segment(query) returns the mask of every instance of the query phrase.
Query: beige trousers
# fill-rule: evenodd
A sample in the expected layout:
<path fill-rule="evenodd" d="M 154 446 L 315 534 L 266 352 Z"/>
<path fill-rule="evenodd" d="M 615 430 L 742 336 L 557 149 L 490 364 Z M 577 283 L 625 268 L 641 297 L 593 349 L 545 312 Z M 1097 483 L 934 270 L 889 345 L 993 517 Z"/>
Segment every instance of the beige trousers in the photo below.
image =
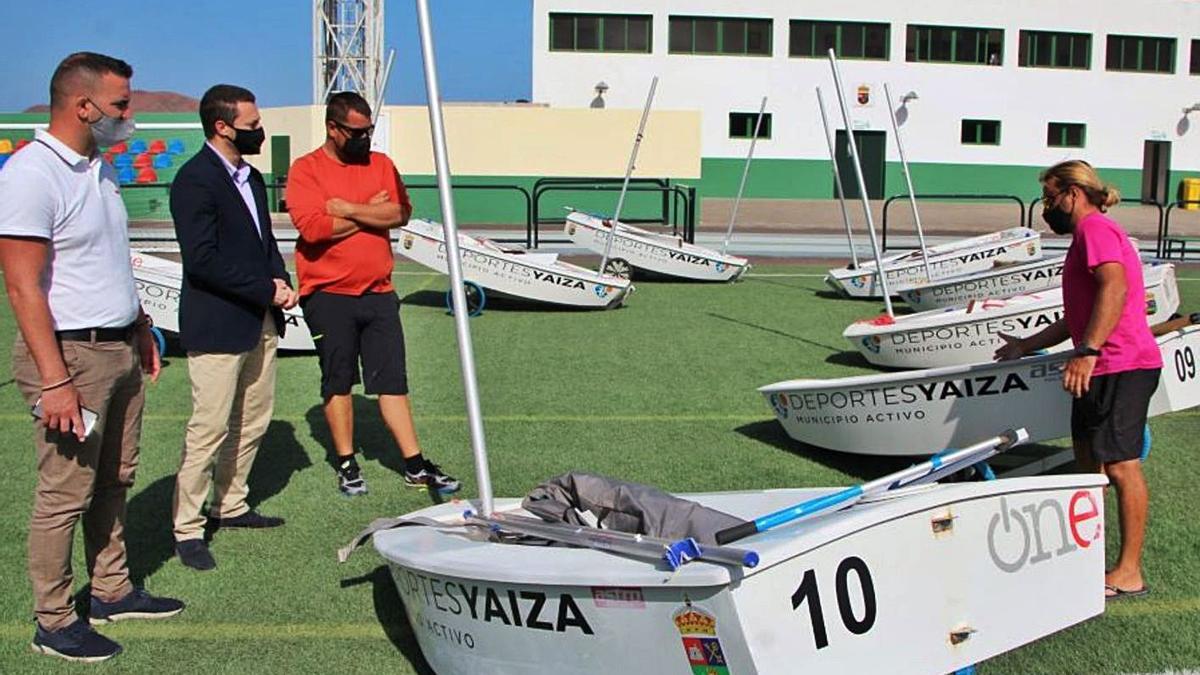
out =
<path fill-rule="evenodd" d="M 252 350 L 237 354 L 188 352 L 188 371 L 191 384 L 193 411 L 187 427 L 180 468 L 178 472 L 173 507 L 174 535 L 177 541 L 203 538 L 205 522 L 201 509 L 211 489 L 213 493 L 209 515 L 216 517 L 236 517 L 249 511 L 247 478 L 273 412 L 276 366 L 277 333 L 273 318 L 268 314 L 264 320 L 261 339 Z"/>
<path fill-rule="evenodd" d="M 77 620 L 73 600 L 72 546 L 76 522 L 82 521 L 86 559 L 93 595 L 106 602 L 118 600 L 131 591 L 124 536 L 127 491 L 133 484 L 138 458 L 144 396 L 142 376 L 136 349 L 129 342 L 65 342 L 61 344 L 63 358 L 84 406 L 98 414 L 97 426 L 84 441 L 47 431 L 39 422 L 34 424 L 38 474 L 28 540 L 28 569 L 33 588 L 36 620 L 44 628 L 53 632 Z M 32 406 L 41 394 L 41 378 L 26 344 L 18 336 L 12 351 L 14 377 L 27 405 Z"/>

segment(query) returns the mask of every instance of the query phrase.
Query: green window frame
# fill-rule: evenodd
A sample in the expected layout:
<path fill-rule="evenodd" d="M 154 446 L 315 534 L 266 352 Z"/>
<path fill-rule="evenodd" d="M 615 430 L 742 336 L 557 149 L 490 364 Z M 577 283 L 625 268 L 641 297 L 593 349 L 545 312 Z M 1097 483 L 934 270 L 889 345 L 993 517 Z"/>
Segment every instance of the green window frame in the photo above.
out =
<path fill-rule="evenodd" d="M 1062 68 L 1090 70 L 1092 51 L 1092 34 L 1027 30 L 1019 30 L 1018 67 Z"/>
<path fill-rule="evenodd" d="M 772 56 L 773 19 L 736 17 L 679 16 L 671 15 L 669 19 L 668 54 L 692 54 L 746 56 Z"/>
<path fill-rule="evenodd" d="M 1108 35 L 1106 43 L 1106 71 L 1170 74 L 1175 73 L 1176 39 L 1170 38 L 1146 36 Z"/>
<path fill-rule="evenodd" d="M 795 19 L 789 21 L 789 57 L 824 58 L 831 47 L 839 58 L 873 60 L 888 60 L 890 55 L 891 26 L 887 23 L 807 20 Z"/>
<path fill-rule="evenodd" d="M 1191 43 L 1190 64 L 1189 73 L 1193 75 L 1200 75 L 1200 39 L 1192 39 Z"/>
<path fill-rule="evenodd" d="M 969 119 L 963 119 L 961 123 L 961 143 L 965 145 L 1000 145 L 1001 122 L 997 120 Z"/>
<path fill-rule="evenodd" d="M 758 115 L 758 112 L 729 112 L 729 138 L 734 139 L 749 139 L 753 137 Z M 770 139 L 772 127 L 772 113 L 764 112 L 761 127 L 758 134 L 758 139 Z"/>
<path fill-rule="evenodd" d="M 648 54 L 652 52 L 652 15 L 621 14 L 569 13 L 551 12 L 549 16 L 550 51 L 563 51 Z"/>
<path fill-rule="evenodd" d="M 950 63 L 998 66 L 1003 65 L 1004 30 L 995 28 L 944 26 L 908 24 L 906 28 L 906 62 Z"/>
<path fill-rule="evenodd" d="M 1084 148 L 1086 141 L 1086 125 L 1082 123 L 1054 122 L 1049 122 L 1047 128 L 1047 146 L 1058 148 Z"/>

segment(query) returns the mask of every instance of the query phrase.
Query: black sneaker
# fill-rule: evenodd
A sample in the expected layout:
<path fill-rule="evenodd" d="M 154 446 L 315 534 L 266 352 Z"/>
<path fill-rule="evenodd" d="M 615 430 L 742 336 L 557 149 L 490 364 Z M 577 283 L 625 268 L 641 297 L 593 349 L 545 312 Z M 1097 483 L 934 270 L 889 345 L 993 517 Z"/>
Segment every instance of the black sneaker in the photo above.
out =
<path fill-rule="evenodd" d="M 338 484 L 339 489 L 342 494 L 349 497 L 367 494 L 368 490 L 366 482 L 357 463 L 351 462 L 346 466 L 337 468 Z"/>
<path fill-rule="evenodd" d="M 83 662 L 97 662 L 106 660 L 122 652 L 122 648 L 119 644 L 94 631 L 87 621 L 81 618 L 64 628 L 54 631 L 48 631 L 37 625 L 34 638 L 31 646 L 34 651 L 42 654 L 60 657 L 68 661 Z"/>
<path fill-rule="evenodd" d="M 135 589 L 119 600 L 112 602 L 104 602 L 93 596 L 91 600 L 89 619 L 92 625 L 104 624 L 127 619 L 159 619 L 172 617 L 180 613 L 184 608 L 184 602 L 175 599 L 154 597 L 144 589 Z"/>
<path fill-rule="evenodd" d="M 175 548 L 181 563 L 190 568 L 200 571 L 210 570 L 216 568 L 216 562 L 211 553 L 206 542 L 202 539 L 190 539 L 177 542 Z"/>
<path fill-rule="evenodd" d="M 262 529 L 278 527 L 285 524 L 285 520 L 279 517 L 265 516 L 254 510 L 250 510 L 238 516 L 232 517 L 222 517 L 210 519 L 215 523 L 215 529 L 232 528 Z"/>
<path fill-rule="evenodd" d="M 422 469 L 416 472 L 405 470 L 405 481 L 408 486 L 431 489 L 441 494 L 446 494 L 458 491 L 461 487 L 458 480 L 443 473 L 438 465 L 426 460 Z"/>

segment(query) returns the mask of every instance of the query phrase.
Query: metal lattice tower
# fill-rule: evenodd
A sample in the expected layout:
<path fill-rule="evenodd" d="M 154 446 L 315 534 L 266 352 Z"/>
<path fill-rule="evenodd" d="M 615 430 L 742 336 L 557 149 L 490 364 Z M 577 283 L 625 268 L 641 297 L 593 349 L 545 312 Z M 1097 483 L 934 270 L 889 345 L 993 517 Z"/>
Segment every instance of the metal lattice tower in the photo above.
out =
<path fill-rule="evenodd" d="M 354 91 L 363 96 L 375 110 L 379 110 L 386 77 L 384 57 L 384 0 L 313 0 L 313 50 L 314 60 L 313 83 L 313 104 L 324 105 L 329 95 L 344 91 Z"/>

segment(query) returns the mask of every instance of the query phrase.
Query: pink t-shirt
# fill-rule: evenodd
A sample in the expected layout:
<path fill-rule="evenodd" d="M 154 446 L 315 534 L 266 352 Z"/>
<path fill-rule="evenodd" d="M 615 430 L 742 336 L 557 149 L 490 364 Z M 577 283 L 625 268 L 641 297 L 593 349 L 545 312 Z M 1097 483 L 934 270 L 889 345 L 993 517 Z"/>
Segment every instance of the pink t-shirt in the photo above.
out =
<path fill-rule="evenodd" d="M 1095 304 L 1098 284 L 1093 272 L 1101 264 L 1115 262 L 1123 266 L 1127 285 L 1125 305 L 1116 327 L 1103 344 L 1092 375 L 1098 375 L 1142 369 L 1162 368 L 1161 354 L 1146 320 L 1146 298 L 1141 261 L 1135 247 L 1118 224 L 1098 211 L 1078 223 L 1064 263 L 1063 274 L 1064 313 L 1072 341 L 1077 346 L 1081 344 Z"/>

